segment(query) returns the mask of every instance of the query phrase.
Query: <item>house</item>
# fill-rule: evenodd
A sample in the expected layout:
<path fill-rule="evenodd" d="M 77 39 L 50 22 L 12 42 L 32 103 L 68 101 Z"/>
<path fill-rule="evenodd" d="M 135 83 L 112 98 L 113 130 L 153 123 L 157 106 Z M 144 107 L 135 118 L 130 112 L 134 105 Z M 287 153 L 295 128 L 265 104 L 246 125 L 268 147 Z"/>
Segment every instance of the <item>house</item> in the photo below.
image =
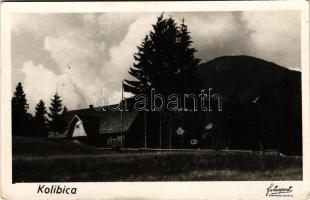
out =
<path fill-rule="evenodd" d="M 162 112 L 156 111 L 152 112 L 136 111 L 133 107 L 134 99 L 126 99 L 128 111 L 116 111 L 111 108 L 119 106 L 119 104 L 101 107 L 94 107 L 90 104 L 89 108 L 69 111 L 65 116 L 68 126 L 65 134 L 68 139 L 76 140 L 93 145 L 105 147 L 110 147 L 114 145 L 120 146 L 122 140 L 122 147 L 139 148 L 190 148 L 197 147 L 200 139 L 199 133 L 200 135 L 201 124 L 204 118 L 204 114 L 197 112 Z M 184 130 L 184 134 L 179 135 L 177 130 L 181 128 Z"/>
<path fill-rule="evenodd" d="M 119 146 L 133 148 L 189 148 L 196 147 L 199 139 L 199 131 L 201 116 L 194 113 L 182 112 L 167 113 L 155 112 L 141 112 L 132 110 L 120 112 L 112 110 L 107 106 L 101 107 L 101 111 L 91 106 L 89 108 L 69 111 L 65 116 L 68 126 L 65 134 L 68 139 L 77 140 L 84 143 L 104 147 Z M 185 134 L 179 135 L 177 131 L 181 127 Z M 197 140 L 195 144 L 192 143 Z"/>
<path fill-rule="evenodd" d="M 120 145 L 121 142 L 123 147 L 139 147 L 143 146 L 143 118 L 142 113 L 135 111 L 123 111 L 121 114 L 121 111 L 112 111 L 108 109 L 105 111 L 99 111 L 90 106 L 89 108 L 77 110 L 70 111 L 66 114 L 65 118 L 68 124 L 68 127 L 66 133 L 67 138 L 81 141 L 82 142 L 98 146 L 109 147 L 113 145 L 121 146 Z"/>

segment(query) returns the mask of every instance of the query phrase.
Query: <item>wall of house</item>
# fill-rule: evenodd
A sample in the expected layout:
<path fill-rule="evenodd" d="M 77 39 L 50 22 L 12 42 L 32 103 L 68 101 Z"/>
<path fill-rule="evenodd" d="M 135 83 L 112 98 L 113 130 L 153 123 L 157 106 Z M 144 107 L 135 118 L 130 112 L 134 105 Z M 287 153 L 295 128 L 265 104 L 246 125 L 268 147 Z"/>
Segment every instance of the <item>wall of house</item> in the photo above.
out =
<path fill-rule="evenodd" d="M 125 139 L 124 146 L 128 148 L 144 148 L 144 123 L 143 112 L 140 112 L 136 118 L 128 131 L 129 132 L 124 133 L 125 137 Z"/>
<path fill-rule="evenodd" d="M 87 136 L 83 125 L 82 120 L 81 122 L 80 120 L 76 122 L 73 132 L 72 137 L 76 137 Z"/>

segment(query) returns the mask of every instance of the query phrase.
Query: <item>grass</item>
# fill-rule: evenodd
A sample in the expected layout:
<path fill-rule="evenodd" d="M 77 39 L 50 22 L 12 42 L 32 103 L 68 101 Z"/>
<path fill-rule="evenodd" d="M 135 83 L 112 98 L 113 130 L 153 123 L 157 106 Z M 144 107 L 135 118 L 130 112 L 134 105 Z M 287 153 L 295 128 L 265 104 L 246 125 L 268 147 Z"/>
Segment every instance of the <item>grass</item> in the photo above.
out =
<path fill-rule="evenodd" d="M 19 157 L 22 156 L 41 156 L 41 157 L 58 155 L 85 155 L 103 153 L 100 149 L 93 148 L 93 147 L 70 141 L 62 139 L 34 138 L 13 138 L 12 148 L 13 156 Z"/>
<path fill-rule="evenodd" d="M 149 152 L 121 153 L 109 150 L 96 149 L 91 147 L 66 141 L 40 140 L 15 140 L 13 143 L 13 182 L 67 182 L 124 181 L 229 181 L 272 180 L 302 180 L 302 159 L 293 157 L 282 157 L 275 155 L 262 155 L 247 153 L 217 152 L 194 151 L 186 152 Z"/>

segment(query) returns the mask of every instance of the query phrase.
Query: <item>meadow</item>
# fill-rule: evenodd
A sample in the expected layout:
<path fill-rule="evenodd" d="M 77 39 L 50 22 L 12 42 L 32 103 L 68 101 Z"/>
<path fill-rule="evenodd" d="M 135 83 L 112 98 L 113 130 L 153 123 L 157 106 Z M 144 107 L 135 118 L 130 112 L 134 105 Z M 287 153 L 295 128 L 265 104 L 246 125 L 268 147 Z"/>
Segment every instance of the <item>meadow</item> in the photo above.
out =
<path fill-rule="evenodd" d="M 219 151 L 191 150 L 185 151 L 146 151 L 130 150 L 121 152 L 116 150 L 106 149 L 100 149 L 85 145 L 68 141 L 60 140 L 38 139 L 13 139 L 13 182 L 81 182 L 126 181 L 261 181 L 266 180 L 270 181 L 281 180 L 302 180 L 302 157 L 284 157 L 277 155 L 262 155 L 258 153 Z"/>

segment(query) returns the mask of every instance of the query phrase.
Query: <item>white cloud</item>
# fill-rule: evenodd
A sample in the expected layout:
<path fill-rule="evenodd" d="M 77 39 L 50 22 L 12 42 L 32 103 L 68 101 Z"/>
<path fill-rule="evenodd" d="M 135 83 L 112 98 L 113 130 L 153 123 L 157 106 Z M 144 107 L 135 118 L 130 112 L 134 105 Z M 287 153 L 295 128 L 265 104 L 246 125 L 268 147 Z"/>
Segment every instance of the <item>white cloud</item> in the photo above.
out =
<path fill-rule="evenodd" d="M 114 34 L 116 34 L 123 29 L 126 24 L 130 24 L 137 19 L 145 17 L 149 14 L 145 13 L 104 13 L 106 14 L 99 15 L 95 18 L 97 25 L 101 27 L 100 32 L 100 33 L 111 37 Z M 86 16 L 85 16 L 87 20 L 87 18 L 91 18 L 92 17 Z M 94 18 L 91 19 L 94 20 Z"/>
<path fill-rule="evenodd" d="M 103 37 L 101 40 L 94 36 L 92 29 L 95 25 L 100 25 L 102 29 L 106 28 L 102 23 L 108 19 L 110 15 L 102 15 L 86 14 L 83 18 L 84 28 L 77 27 L 73 27 L 69 30 L 65 32 L 58 31 L 53 35 L 49 35 L 44 38 L 44 49 L 49 53 L 51 57 L 56 63 L 60 74 L 67 76 L 70 82 L 74 83 L 75 90 L 79 93 L 79 98 L 75 100 L 84 107 L 88 104 L 93 104 L 94 99 L 98 100 L 98 96 L 105 102 L 111 101 L 115 102 L 119 101 L 116 91 L 121 87 L 121 80 L 128 76 L 128 71 L 133 62 L 133 55 L 136 50 L 136 47 L 151 28 L 151 24 L 156 20 L 156 15 L 148 15 L 136 20 L 130 25 L 127 33 L 117 46 L 107 47 Z M 105 89 L 106 96 L 100 97 L 102 89 Z M 107 54 L 109 59 L 103 59 L 103 54 Z M 116 15 L 120 18 L 126 15 Z M 133 19 L 133 16 L 128 18 Z"/>
<path fill-rule="evenodd" d="M 156 19 L 156 15 L 151 15 L 151 16 L 139 18 L 130 25 L 128 31 L 126 35 L 119 44 L 119 45 L 111 47 L 109 50 L 109 54 L 110 58 L 108 61 L 103 63 L 104 67 L 102 73 L 104 74 L 108 74 L 109 82 L 115 83 L 121 83 L 121 80 L 128 77 L 128 73 L 129 69 L 134 63 L 133 55 L 137 51 L 137 47 L 142 41 L 145 36 L 151 29 L 153 24 Z"/>
<path fill-rule="evenodd" d="M 196 56 L 202 60 L 202 62 L 205 62 L 220 56 L 227 55 L 236 55 L 247 54 L 248 48 L 247 36 L 248 32 L 242 28 L 242 22 L 240 21 L 239 12 L 210 12 L 188 13 L 172 13 L 172 16 L 177 19 L 178 24 L 183 17 L 185 19 L 185 23 L 188 27 L 193 42 L 193 46 L 197 51 Z"/>
<path fill-rule="evenodd" d="M 75 108 L 79 106 L 79 102 L 75 99 L 79 99 L 79 95 L 75 91 L 74 87 L 67 76 L 64 74 L 58 75 L 53 72 L 42 65 L 35 65 L 32 61 L 28 61 L 23 64 L 21 71 L 24 75 L 24 79 L 23 84 L 27 99 L 30 105 L 29 111 L 34 114 L 35 106 L 41 98 L 45 103 L 47 108 L 50 104 L 50 100 L 57 90 L 63 100 L 63 104 L 70 108 Z"/>
<path fill-rule="evenodd" d="M 11 16 L 11 28 L 14 33 L 18 33 L 23 34 L 24 32 L 28 32 L 32 34 L 33 36 L 38 37 L 43 37 L 48 34 L 53 34 L 61 25 L 61 19 L 52 14 L 49 15 L 45 14 L 16 14 Z"/>
<path fill-rule="evenodd" d="M 57 84 L 65 87 L 58 87 L 59 92 L 63 97 L 68 107 L 72 109 L 81 108 L 93 103 L 94 97 L 102 96 L 102 90 L 105 89 L 104 101 L 116 102 L 120 100 L 121 79 L 133 78 L 127 73 L 134 61 L 133 56 L 145 35 L 148 34 L 160 13 L 110 13 L 96 14 L 90 13 L 88 14 L 48 14 L 14 15 L 12 24 L 14 33 L 21 35 L 25 32 L 33 34 L 34 37 L 19 38 L 14 48 L 20 50 L 18 54 L 12 54 L 13 64 L 17 56 L 20 62 L 18 70 L 14 69 L 14 72 L 22 72 L 25 76 L 24 80 L 18 80 L 25 84 L 28 98 L 32 107 L 37 103 L 39 97 L 49 100 L 55 91 Z M 240 14 L 232 12 L 184 13 L 165 13 L 166 17 L 170 15 L 178 21 L 184 17 L 192 37 L 194 47 L 198 50 L 196 55 L 204 61 L 223 55 L 233 55 L 242 54 L 255 56 L 264 59 L 289 67 L 300 67 L 300 32 L 298 23 L 299 19 L 297 12 L 273 12 L 244 12 Z M 39 52 L 44 52 L 49 59 L 38 56 Z M 32 63 L 44 63 L 44 65 L 36 65 Z M 21 48 L 30 46 L 34 49 Z"/>
<path fill-rule="evenodd" d="M 300 20 L 300 16 L 298 12 L 281 12 L 244 12 L 242 16 L 246 23 L 248 29 L 252 30 L 252 33 L 249 39 L 253 48 L 253 54 L 258 57 L 272 61 L 284 66 L 293 68 L 300 67 L 300 26 L 299 22 Z"/>
<path fill-rule="evenodd" d="M 101 91 L 104 84 L 102 78 L 98 73 L 98 63 L 100 59 L 100 54 L 105 50 L 105 46 L 104 42 L 98 43 L 93 40 L 86 35 L 82 35 L 78 32 L 73 30 L 72 32 L 66 34 L 54 36 L 49 36 L 45 38 L 44 45 L 45 49 L 49 52 L 54 61 L 57 63 L 60 73 L 66 75 L 71 82 L 74 83 L 75 89 L 80 93 L 80 98 L 75 101 L 78 101 L 85 106 L 88 104 L 92 103 L 92 97 L 96 95 Z"/>
<path fill-rule="evenodd" d="M 194 41 L 197 43 L 203 43 L 205 48 L 211 45 L 216 45 L 217 43 L 224 42 L 233 38 L 238 31 L 238 27 L 235 20 L 234 15 L 230 12 L 225 13 L 211 13 L 205 17 L 197 16 L 189 16 L 185 19 L 185 23 L 189 26 L 190 31 Z"/>
<path fill-rule="evenodd" d="M 112 92 L 111 93 L 108 98 L 108 103 L 109 105 L 116 104 L 120 103 L 122 97 L 122 93 L 121 90 L 115 90 Z M 125 92 L 124 91 L 123 96 L 124 98 L 128 98 L 134 96 L 131 93 Z"/>

